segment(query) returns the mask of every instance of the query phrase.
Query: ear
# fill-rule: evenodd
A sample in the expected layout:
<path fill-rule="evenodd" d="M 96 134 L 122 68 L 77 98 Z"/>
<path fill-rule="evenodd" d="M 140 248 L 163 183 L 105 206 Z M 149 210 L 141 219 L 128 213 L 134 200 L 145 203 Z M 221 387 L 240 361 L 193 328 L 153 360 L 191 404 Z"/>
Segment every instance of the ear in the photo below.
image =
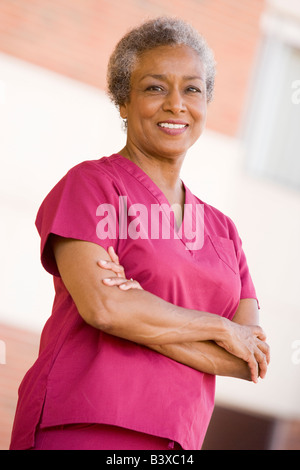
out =
<path fill-rule="evenodd" d="M 126 103 L 121 105 L 120 105 L 119 109 L 120 115 L 122 119 L 127 119 L 127 108 Z"/>

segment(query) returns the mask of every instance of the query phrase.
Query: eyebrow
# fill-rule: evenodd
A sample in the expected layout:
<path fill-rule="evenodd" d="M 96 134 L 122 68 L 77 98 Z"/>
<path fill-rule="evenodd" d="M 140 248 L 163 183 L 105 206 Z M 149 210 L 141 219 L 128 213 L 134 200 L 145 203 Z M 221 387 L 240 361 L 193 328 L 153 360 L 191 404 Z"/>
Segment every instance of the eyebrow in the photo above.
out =
<path fill-rule="evenodd" d="M 160 74 L 147 74 L 143 76 L 140 81 L 144 80 L 145 78 L 150 77 L 155 79 L 162 80 L 166 81 L 167 80 L 166 75 Z M 203 77 L 196 75 L 194 76 L 183 76 L 183 79 L 186 81 L 198 79 L 204 82 L 204 81 Z"/>

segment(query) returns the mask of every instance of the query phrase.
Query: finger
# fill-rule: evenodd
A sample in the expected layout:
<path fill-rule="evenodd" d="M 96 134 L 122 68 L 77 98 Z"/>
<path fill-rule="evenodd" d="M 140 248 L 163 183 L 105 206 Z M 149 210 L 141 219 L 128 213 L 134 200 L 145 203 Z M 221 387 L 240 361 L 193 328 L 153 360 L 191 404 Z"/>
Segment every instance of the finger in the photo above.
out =
<path fill-rule="evenodd" d="M 116 262 L 105 260 L 98 260 L 97 264 L 102 268 L 111 270 L 117 274 L 119 278 L 120 277 L 126 278 L 125 277 L 124 267 L 119 264 L 114 263 Z"/>
<path fill-rule="evenodd" d="M 119 258 L 114 249 L 111 245 L 108 249 L 108 252 L 111 258 L 111 260 L 117 264 L 121 264 L 119 262 Z"/>
<path fill-rule="evenodd" d="M 257 326 L 256 328 L 255 326 L 255 333 L 257 337 L 258 338 L 262 341 L 265 341 L 266 339 L 266 335 L 264 331 L 261 327 Z"/>
<path fill-rule="evenodd" d="M 251 379 L 254 383 L 257 383 L 258 382 L 259 372 L 258 363 L 253 353 L 248 350 L 248 353 L 243 357 L 241 357 L 248 365 L 250 373 Z"/>
<path fill-rule="evenodd" d="M 123 268 L 121 265 L 109 260 L 99 259 L 97 262 L 98 265 L 105 269 L 109 269 L 119 273 L 120 272 L 124 269 Z"/>
<path fill-rule="evenodd" d="M 263 379 L 266 377 L 267 371 L 267 364 L 265 364 L 265 366 L 261 368 L 259 366 L 259 376 L 262 380 Z"/>
<path fill-rule="evenodd" d="M 258 340 L 258 344 L 257 345 L 259 348 L 264 354 L 265 355 L 267 364 L 271 363 L 270 362 L 270 348 L 268 344 L 262 341 Z"/>
<path fill-rule="evenodd" d="M 255 383 L 257 383 L 258 382 L 259 372 L 258 364 L 254 357 L 252 355 L 251 358 L 246 362 L 248 362 L 249 370 L 250 368 L 251 380 Z"/>
<path fill-rule="evenodd" d="M 127 280 L 126 278 L 114 277 L 112 278 L 106 278 L 102 279 L 103 284 L 110 286 L 118 286 L 122 285 L 122 284 L 127 282 Z"/>
<path fill-rule="evenodd" d="M 259 348 L 255 354 L 255 357 L 257 361 L 259 370 L 259 375 L 262 379 L 266 376 L 267 370 L 267 366 L 268 368 L 266 357 L 262 352 Z"/>
<path fill-rule="evenodd" d="M 102 281 L 105 285 L 112 286 L 118 286 L 123 290 L 138 289 L 143 290 L 139 283 L 136 281 L 132 279 L 128 280 L 125 278 L 112 277 L 114 278 L 106 278 L 102 279 Z"/>
<path fill-rule="evenodd" d="M 131 279 L 124 283 L 119 286 L 120 288 L 120 289 L 124 290 L 137 289 L 143 290 L 141 286 L 138 282 L 139 281 L 133 280 Z"/>

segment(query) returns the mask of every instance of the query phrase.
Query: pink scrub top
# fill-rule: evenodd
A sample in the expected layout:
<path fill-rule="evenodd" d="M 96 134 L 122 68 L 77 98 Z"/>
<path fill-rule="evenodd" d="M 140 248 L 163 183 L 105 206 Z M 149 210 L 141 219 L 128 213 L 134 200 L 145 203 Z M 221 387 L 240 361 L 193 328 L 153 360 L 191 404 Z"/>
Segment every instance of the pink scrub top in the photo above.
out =
<path fill-rule="evenodd" d="M 186 209 L 181 231 L 171 230 L 174 226 L 169 204 L 163 193 L 137 165 L 118 154 L 92 161 L 86 161 L 72 168 L 52 190 L 42 203 L 35 223 L 41 237 L 41 260 L 45 269 L 54 276 L 55 296 L 52 313 L 42 332 L 38 358 L 21 383 L 11 442 L 11 449 L 27 449 L 34 446 L 35 431 L 38 425 L 42 428 L 73 423 L 99 423 L 113 425 L 169 439 L 179 443 L 183 449 L 195 450 L 201 448 L 214 406 L 215 376 L 197 371 L 138 344 L 105 333 L 84 322 L 60 277 L 48 239 L 50 234 L 92 242 L 107 248 L 112 244 L 128 277 L 138 280 L 144 289 L 178 306 L 209 312 L 232 319 L 242 298 L 257 298 L 239 236 L 233 222 L 218 210 L 199 200 L 185 187 Z M 157 220 L 168 221 L 170 232 L 166 233 L 166 226 Z"/>

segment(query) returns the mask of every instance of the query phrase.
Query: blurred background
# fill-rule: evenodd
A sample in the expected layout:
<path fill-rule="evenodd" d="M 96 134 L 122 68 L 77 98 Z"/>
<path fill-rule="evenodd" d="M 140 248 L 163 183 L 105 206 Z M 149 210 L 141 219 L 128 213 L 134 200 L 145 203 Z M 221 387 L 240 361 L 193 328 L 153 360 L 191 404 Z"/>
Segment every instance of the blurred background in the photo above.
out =
<path fill-rule="evenodd" d="M 107 61 L 116 43 L 128 29 L 149 18 L 164 14 L 178 16 L 192 23 L 205 37 L 215 53 L 217 64 L 215 99 L 210 105 L 206 132 L 188 153 L 182 174 L 183 180 L 198 197 L 220 209 L 234 220 L 240 233 L 261 306 L 261 323 L 268 335 L 272 358 L 267 377 L 257 385 L 228 378 L 217 378 L 216 407 L 204 446 L 205 449 L 300 449 L 300 149 L 300 4 L 297 0 L 119 0 L 0 0 L 0 256 L 1 264 L 0 279 L 1 293 L 0 316 L 0 449 L 8 449 L 20 380 L 37 357 L 40 331 L 51 312 L 53 297 L 52 279 L 41 267 L 39 259 L 39 238 L 34 225 L 36 213 L 43 198 L 68 169 L 83 160 L 96 159 L 120 150 L 126 141 L 118 113 L 105 94 Z"/>

